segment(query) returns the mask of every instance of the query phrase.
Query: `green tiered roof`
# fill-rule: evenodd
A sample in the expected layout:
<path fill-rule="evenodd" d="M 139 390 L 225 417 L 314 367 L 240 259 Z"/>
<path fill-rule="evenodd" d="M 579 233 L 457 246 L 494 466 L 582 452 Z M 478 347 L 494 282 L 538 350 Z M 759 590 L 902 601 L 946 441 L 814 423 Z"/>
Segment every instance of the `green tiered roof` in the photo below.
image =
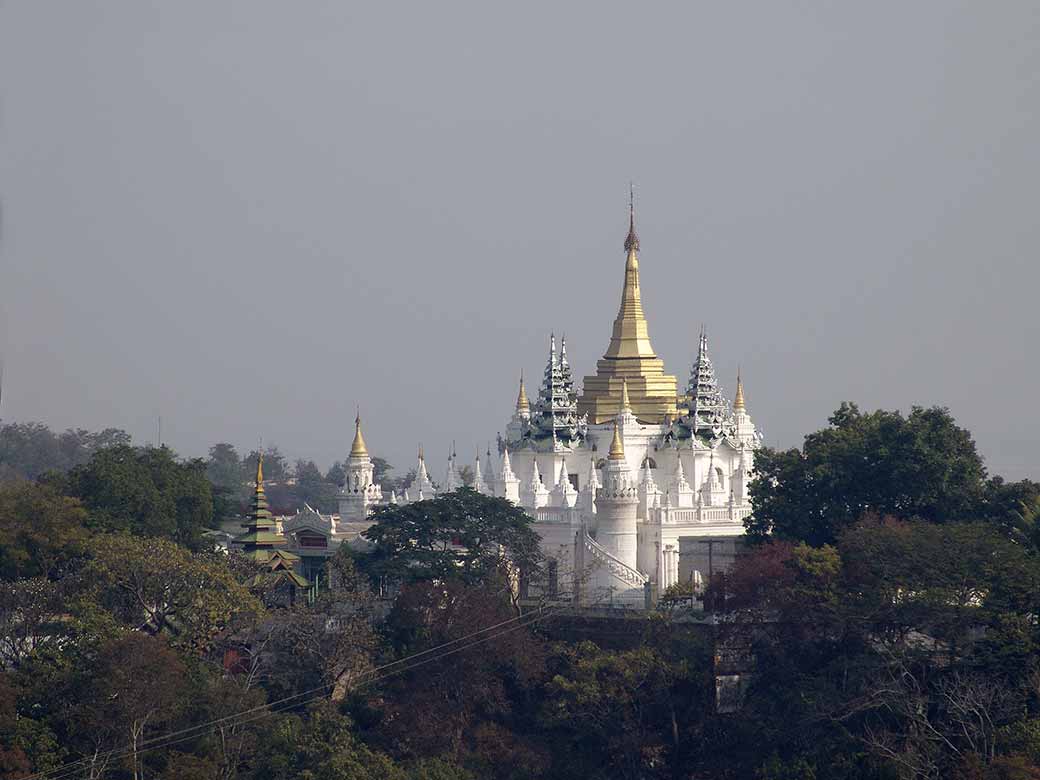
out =
<path fill-rule="evenodd" d="M 234 540 L 242 545 L 243 553 L 258 563 L 265 564 L 269 573 L 276 573 L 289 579 L 299 587 L 309 587 L 309 582 L 295 571 L 295 565 L 300 557 L 286 550 L 276 549 L 287 545 L 287 541 L 283 534 L 278 531 L 277 525 L 269 509 L 263 486 L 262 452 L 257 460 L 256 485 L 249 514 L 243 526 L 247 531 Z M 258 579 L 262 579 L 265 575 L 258 575 Z"/>

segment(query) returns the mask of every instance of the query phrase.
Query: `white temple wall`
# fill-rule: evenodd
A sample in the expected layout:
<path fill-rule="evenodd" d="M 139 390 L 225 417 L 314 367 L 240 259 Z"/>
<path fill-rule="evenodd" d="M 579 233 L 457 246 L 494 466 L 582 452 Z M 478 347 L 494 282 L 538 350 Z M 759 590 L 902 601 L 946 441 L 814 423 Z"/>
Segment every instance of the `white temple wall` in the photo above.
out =
<path fill-rule="evenodd" d="M 660 582 L 660 574 L 659 569 L 660 565 L 661 535 L 659 527 L 642 522 L 637 526 L 637 568 L 656 582 Z"/>
<path fill-rule="evenodd" d="M 534 528 L 541 536 L 540 548 L 545 558 L 545 580 L 551 574 L 556 577 L 556 587 L 560 594 L 572 594 L 574 590 L 575 567 L 574 556 L 574 541 L 576 530 L 570 523 L 558 523 L 538 522 Z M 541 585 L 543 593 L 547 592 L 548 583 Z"/>

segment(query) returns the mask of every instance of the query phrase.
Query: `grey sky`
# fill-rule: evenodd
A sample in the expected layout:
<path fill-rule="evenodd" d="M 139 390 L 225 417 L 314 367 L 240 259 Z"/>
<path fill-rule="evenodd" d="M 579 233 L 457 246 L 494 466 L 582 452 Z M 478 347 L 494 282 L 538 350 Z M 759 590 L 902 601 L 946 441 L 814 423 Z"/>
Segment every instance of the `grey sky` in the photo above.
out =
<path fill-rule="evenodd" d="M 369 447 L 405 469 L 421 439 L 439 472 L 450 440 L 467 456 L 503 428 L 511 412 L 521 366 L 534 381 L 542 373 L 549 330 L 565 331 L 578 375 L 588 374 L 607 345 L 621 285 L 628 180 L 636 181 L 644 301 L 655 348 L 685 386 L 700 322 L 708 326 L 715 362 L 731 394 L 738 362 L 744 371 L 749 410 L 771 444 L 796 445 L 845 398 L 868 408 L 944 404 L 973 432 L 993 472 L 1040 478 L 1040 424 L 1036 412 L 1040 218 L 1040 4 L 1035 2 L 721 3 L 421 3 L 9 0 L 0 3 L 0 194 L 3 206 L 0 348 L 6 360 L 3 418 L 84 427 L 120 426 L 149 441 L 161 409 L 166 440 L 182 454 L 202 454 L 219 439 L 249 449 L 259 437 L 326 466 L 348 450 L 355 402 L 361 403 Z"/>

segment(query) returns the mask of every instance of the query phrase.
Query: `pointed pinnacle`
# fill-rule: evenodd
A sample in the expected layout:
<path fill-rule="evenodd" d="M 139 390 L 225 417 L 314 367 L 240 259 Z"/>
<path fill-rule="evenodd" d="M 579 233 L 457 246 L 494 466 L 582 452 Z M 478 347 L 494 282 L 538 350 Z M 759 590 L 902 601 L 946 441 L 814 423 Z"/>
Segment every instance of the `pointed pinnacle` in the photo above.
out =
<path fill-rule="evenodd" d="M 615 419 L 612 440 L 608 455 L 608 459 L 613 460 L 619 460 L 624 459 L 624 449 L 617 422 Z"/>
<path fill-rule="evenodd" d="M 625 251 L 629 253 L 634 251 L 638 253 L 639 247 L 639 240 L 635 230 L 634 219 L 634 186 L 630 181 L 630 193 L 629 210 L 630 222 L 629 231 L 624 244 Z"/>

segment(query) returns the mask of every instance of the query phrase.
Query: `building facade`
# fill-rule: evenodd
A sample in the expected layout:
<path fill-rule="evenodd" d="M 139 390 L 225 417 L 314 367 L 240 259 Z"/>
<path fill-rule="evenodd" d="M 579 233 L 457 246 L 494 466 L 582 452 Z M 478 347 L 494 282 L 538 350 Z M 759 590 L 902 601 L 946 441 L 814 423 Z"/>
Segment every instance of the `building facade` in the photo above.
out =
<path fill-rule="evenodd" d="M 658 593 L 682 580 L 699 580 L 728 565 L 744 532 L 743 520 L 751 511 L 748 487 L 761 438 L 747 410 L 740 376 L 732 404 L 725 396 L 714 371 L 703 328 L 685 391 L 679 391 L 677 377 L 665 373 L 664 363 L 653 350 L 641 298 L 638 236 L 630 209 L 621 300 L 607 348 L 593 375 L 585 377 L 580 391 L 575 387 L 565 341 L 550 335 L 549 353 L 537 397 L 530 401 L 522 374 L 512 417 L 499 439 L 497 464 L 490 454 L 474 463 L 474 489 L 507 498 L 532 515 L 549 563 L 550 588 L 586 603 L 643 604 L 648 586 Z M 410 503 L 436 492 L 421 451 L 414 481 L 398 500 Z M 461 483 L 453 453 L 442 488 L 449 491 Z"/>
<path fill-rule="evenodd" d="M 740 374 L 731 404 L 715 375 L 703 327 L 686 387 L 682 391 L 652 347 L 641 297 L 639 242 L 631 207 L 621 299 L 606 351 L 580 389 L 575 387 L 565 339 L 549 338 L 549 354 L 535 401 L 529 399 L 523 375 L 511 418 L 498 439 L 497 458 L 489 451 L 473 463 L 472 487 L 481 493 L 506 497 L 532 516 L 548 561 L 546 581 L 534 585 L 584 604 L 643 605 L 649 594 L 661 592 L 681 581 L 697 582 L 730 564 L 744 532 L 743 520 L 752 512 L 748 487 L 761 438 L 747 410 Z M 421 447 L 413 481 L 401 494 L 385 496 L 375 482 L 358 415 L 337 517 L 326 517 L 310 509 L 280 522 L 290 550 L 315 566 L 341 542 L 355 542 L 369 524 L 368 515 L 376 506 L 421 501 L 463 485 L 453 447 L 443 482 L 433 483 Z"/>

